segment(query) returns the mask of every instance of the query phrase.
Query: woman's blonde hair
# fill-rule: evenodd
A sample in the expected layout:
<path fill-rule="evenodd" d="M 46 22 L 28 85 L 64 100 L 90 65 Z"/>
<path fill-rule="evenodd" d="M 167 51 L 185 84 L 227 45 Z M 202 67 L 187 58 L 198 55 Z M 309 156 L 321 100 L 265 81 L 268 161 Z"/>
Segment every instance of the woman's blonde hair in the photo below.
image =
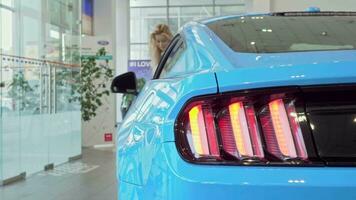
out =
<path fill-rule="evenodd" d="M 161 35 L 161 34 L 166 37 L 167 37 L 170 41 L 173 36 L 168 25 L 164 24 L 158 24 L 155 28 L 155 30 L 151 33 L 150 38 L 150 43 L 149 47 L 151 58 L 151 64 L 154 71 L 158 64 L 162 53 L 163 53 L 158 47 L 156 41 L 156 35 Z"/>

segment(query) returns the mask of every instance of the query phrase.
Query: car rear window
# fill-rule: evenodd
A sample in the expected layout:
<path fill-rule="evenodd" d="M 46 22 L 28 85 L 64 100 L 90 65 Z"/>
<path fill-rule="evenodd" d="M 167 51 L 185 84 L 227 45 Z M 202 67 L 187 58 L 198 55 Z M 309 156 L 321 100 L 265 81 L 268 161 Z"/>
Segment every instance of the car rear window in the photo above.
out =
<path fill-rule="evenodd" d="M 216 21 L 209 24 L 207 26 L 232 49 L 237 52 L 272 53 L 286 52 L 307 51 L 334 50 L 348 50 L 356 48 L 356 16 L 276 16 L 269 15 L 265 16 L 248 16 L 232 18 Z"/>

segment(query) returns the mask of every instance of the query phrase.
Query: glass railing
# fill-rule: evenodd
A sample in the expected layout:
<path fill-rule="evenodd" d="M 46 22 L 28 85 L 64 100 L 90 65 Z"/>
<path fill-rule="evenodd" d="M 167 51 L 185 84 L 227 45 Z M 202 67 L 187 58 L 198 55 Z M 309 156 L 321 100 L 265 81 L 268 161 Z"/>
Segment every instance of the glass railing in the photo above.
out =
<path fill-rule="evenodd" d="M 2 85 L 0 93 L 1 110 L 0 145 L 0 165 L 2 180 L 17 176 L 22 173 L 31 174 L 43 170 L 45 166 L 52 164 L 56 165 L 66 162 L 70 158 L 81 154 L 81 126 L 80 103 L 73 98 L 79 94 L 75 91 L 79 83 L 79 66 L 34 59 L 5 55 L 0 55 L 1 63 L 1 83 Z"/>

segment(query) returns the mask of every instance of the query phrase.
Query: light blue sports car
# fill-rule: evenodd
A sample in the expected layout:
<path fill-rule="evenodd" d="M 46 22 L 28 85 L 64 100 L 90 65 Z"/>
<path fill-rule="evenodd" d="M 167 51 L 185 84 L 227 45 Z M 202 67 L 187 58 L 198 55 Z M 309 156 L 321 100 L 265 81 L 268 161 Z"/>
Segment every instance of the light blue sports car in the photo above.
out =
<path fill-rule="evenodd" d="M 356 199 L 356 12 L 316 12 L 293 12 L 221 17 L 186 24 L 173 39 L 163 56 L 153 79 L 147 82 L 141 92 L 137 94 L 135 73 L 129 72 L 116 77 L 112 84 L 112 91 L 118 93 L 128 93 L 137 95 L 117 134 L 117 174 L 120 200 L 133 199 L 195 200 L 200 199 L 221 199 L 225 200 L 270 199 L 276 200 L 295 199 Z"/>

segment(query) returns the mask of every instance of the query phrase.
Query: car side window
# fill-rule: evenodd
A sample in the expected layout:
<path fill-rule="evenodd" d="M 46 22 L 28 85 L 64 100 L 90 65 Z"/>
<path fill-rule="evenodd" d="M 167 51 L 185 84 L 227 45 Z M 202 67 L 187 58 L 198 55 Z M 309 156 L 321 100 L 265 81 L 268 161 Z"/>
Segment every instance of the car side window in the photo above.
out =
<path fill-rule="evenodd" d="M 153 79 L 158 79 L 162 70 L 163 66 L 165 65 L 166 61 L 170 55 L 171 52 L 179 40 L 180 39 L 180 35 L 178 35 L 174 37 L 163 54 L 158 65 L 153 77 Z"/>
<path fill-rule="evenodd" d="M 182 64 L 183 56 L 185 52 L 185 45 L 183 41 L 181 40 L 177 42 L 177 43 L 172 50 L 169 55 L 167 59 L 162 68 L 159 78 L 166 78 L 173 77 L 179 74 L 184 73 L 185 69 L 184 60 Z"/>
<path fill-rule="evenodd" d="M 172 72 L 173 74 L 175 67 L 176 69 L 175 64 L 179 61 L 180 55 L 182 55 L 185 50 L 185 45 L 183 41 L 183 39 L 178 33 L 173 39 L 167 48 L 162 57 L 156 71 L 155 72 L 153 79 L 164 78 L 172 77 Z M 166 73 L 169 72 L 171 73 Z"/>

